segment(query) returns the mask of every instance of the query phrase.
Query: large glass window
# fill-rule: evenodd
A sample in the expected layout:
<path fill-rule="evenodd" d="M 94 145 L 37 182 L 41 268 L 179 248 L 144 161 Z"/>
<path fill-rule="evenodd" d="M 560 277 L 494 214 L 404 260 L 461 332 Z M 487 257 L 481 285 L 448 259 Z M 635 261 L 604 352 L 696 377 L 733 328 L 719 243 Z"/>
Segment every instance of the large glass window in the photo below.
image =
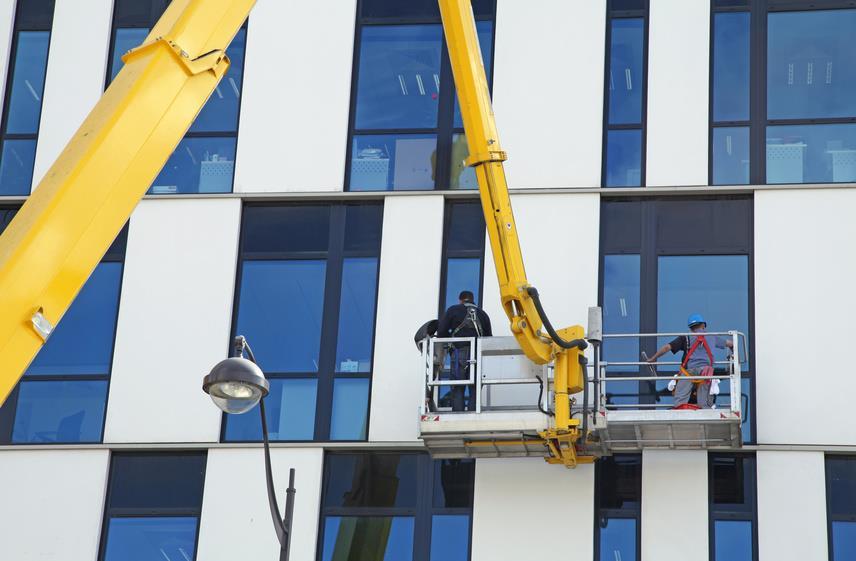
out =
<path fill-rule="evenodd" d="M 617 199 L 604 201 L 601 210 L 601 304 L 603 308 L 605 333 L 652 333 L 685 332 L 687 317 L 694 312 L 706 317 L 709 331 L 739 330 L 752 340 L 751 325 L 752 295 L 750 290 L 752 233 L 752 204 L 749 198 L 726 197 L 722 198 Z M 673 402 L 667 387 L 669 372 L 675 367 L 661 366 L 657 369 L 664 377 L 663 382 L 608 382 L 605 391 L 606 405 L 652 404 L 665 408 Z M 605 341 L 602 357 L 609 362 L 638 362 L 643 351 L 650 356 L 668 340 L 627 338 Z M 741 397 L 744 441 L 753 441 L 751 404 L 753 369 L 751 360 L 744 366 Z M 729 387 L 721 385 L 716 401 L 717 407 L 728 407 L 731 398 Z M 639 368 L 628 367 L 607 372 L 610 377 L 640 376 Z M 715 360 L 724 360 L 727 352 L 723 349 L 714 349 Z"/>
<path fill-rule="evenodd" d="M 431 460 L 426 454 L 349 453 L 326 455 L 322 496 L 322 520 L 319 541 L 319 559 L 330 561 L 341 559 L 359 559 L 407 561 L 418 559 L 433 561 L 468 561 L 470 554 L 470 543 L 474 470 L 474 460 Z"/>
<path fill-rule="evenodd" d="M 600 561 L 638 561 L 640 557 L 639 548 L 640 540 L 642 456 L 635 454 L 617 454 L 597 461 L 595 467 L 595 560 Z"/>
<path fill-rule="evenodd" d="M 266 401 L 267 421 L 272 440 L 365 440 L 367 436 L 369 390 L 371 377 L 382 218 L 382 206 L 378 204 L 340 205 L 246 206 L 244 213 L 234 335 L 245 335 L 272 385 Z M 224 439 L 232 441 L 261 440 L 261 427 L 257 415 L 226 415 Z"/>
<path fill-rule="evenodd" d="M 481 203 L 477 201 L 447 202 L 445 212 L 445 225 L 443 255 L 443 267 L 441 283 L 440 315 L 451 305 L 458 303 L 458 295 L 466 289 L 474 293 L 476 305 L 481 305 L 481 290 L 483 282 L 483 273 L 485 242 L 485 223 Z"/>
<path fill-rule="evenodd" d="M 828 527 L 830 548 L 829 555 L 830 561 L 844 561 L 856 558 L 856 456 L 842 456 L 828 454 L 826 458 L 826 487 Z"/>
<path fill-rule="evenodd" d="M 646 88 L 647 2 L 626 2 L 611 0 L 608 4 L 607 58 L 608 62 L 606 82 L 606 123 L 604 136 L 603 183 L 605 187 L 636 187 L 644 185 L 644 126 L 646 110 Z"/>
<path fill-rule="evenodd" d="M 7 72 L 0 155 L 0 195 L 28 195 L 31 190 L 35 157 L 39 128 L 55 0 L 18 0 L 8 68 Z"/>
<path fill-rule="evenodd" d="M 755 456 L 748 454 L 709 454 L 709 482 L 710 542 L 710 561 L 755 561 L 757 557 L 757 546 L 756 465 Z"/>
<path fill-rule="evenodd" d="M 196 558 L 196 547 L 207 456 L 205 452 L 192 453 L 115 453 L 112 457 L 99 561 L 145 561 L 160 559 L 191 561 Z"/>
<path fill-rule="evenodd" d="M 375 0 L 360 3 L 355 54 L 351 133 L 346 182 L 347 188 L 356 191 L 381 190 L 472 189 L 477 187 L 474 172 L 462 164 L 468 153 L 437 5 L 422 1 L 405 3 L 398 6 L 387 0 Z M 489 82 L 491 76 L 495 10 L 493 0 L 473 2 L 478 35 Z"/>
<path fill-rule="evenodd" d="M 856 9 L 846 3 L 829 0 L 798 2 L 791 0 L 747 0 L 731 2 L 713 1 L 711 133 L 711 184 L 736 184 L 835 183 L 856 181 L 856 102 L 850 94 L 856 86 L 856 49 L 850 40 L 856 21 Z"/>
<path fill-rule="evenodd" d="M 231 66 L 150 188 L 149 194 L 194 193 L 216 193 L 231 192 L 233 181 L 247 31 L 246 24 L 240 29 L 226 51 L 231 61 Z M 108 82 L 115 78 L 123 64 L 121 56 L 144 41 L 150 29 L 159 18 L 168 3 L 164 0 L 116 0 L 113 28 L 113 40 L 108 70 Z"/>
<path fill-rule="evenodd" d="M 57 327 L 28 368 L 0 411 L 0 442 L 28 444 L 101 442 L 111 368 L 127 233 L 126 227 L 114 242 L 81 290 Z M 11 218 L 15 209 L 0 209 L 0 233 Z"/>

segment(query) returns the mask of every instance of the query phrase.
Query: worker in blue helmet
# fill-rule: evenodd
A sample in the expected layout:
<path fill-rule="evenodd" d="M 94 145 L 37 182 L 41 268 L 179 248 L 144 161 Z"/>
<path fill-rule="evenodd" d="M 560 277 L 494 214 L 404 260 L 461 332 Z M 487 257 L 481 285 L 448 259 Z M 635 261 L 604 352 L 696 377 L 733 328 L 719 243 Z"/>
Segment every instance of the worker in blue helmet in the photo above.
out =
<path fill-rule="evenodd" d="M 719 337 L 709 338 L 703 335 L 708 325 L 701 314 L 693 313 L 688 317 L 687 324 L 692 335 L 678 337 L 660 348 L 647 362 L 655 363 L 659 357 L 670 351 L 674 354 L 683 352 L 679 376 L 674 389 L 674 408 L 679 409 L 694 408 L 688 405 L 695 386 L 697 399 L 697 408 L 712 408 L 714 397 L 710 395 L 711 381 L 684 379 L 684 376 L 712 376 L 714 361 L 713 353 L 710 347 L 711 339 L 715 347 L 719 348 L 732 347 L 732 341 Z"/>

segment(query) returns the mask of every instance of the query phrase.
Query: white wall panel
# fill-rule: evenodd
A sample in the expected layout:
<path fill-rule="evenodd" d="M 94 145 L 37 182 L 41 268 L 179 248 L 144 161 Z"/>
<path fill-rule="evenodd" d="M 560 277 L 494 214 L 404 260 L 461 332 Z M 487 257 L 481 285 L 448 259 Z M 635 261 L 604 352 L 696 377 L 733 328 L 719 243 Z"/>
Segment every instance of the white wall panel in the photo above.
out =
<path fill-rule="evenodd" d="M 588 0 L 584 2 L 569 2 L 565 0 L 498 1 L 493 95 L 501 143 L 510 156 L 506 166 L 509 184 L 514 188 L 593 187 L 601 185 L 601 160 L 606 6 L 604 0 Z"/>
<path fill-rule="evenodd" d="M 259 0 L 249 20 L 245 68 L 236 163 L 235 192 L 340 191 L 343 187 L 351 87 L 356 0 L 327 0 L 321 8 L 317 3 L 295 0 Z"/>
<path fill-rule="evenodd" d="M 385 200 L 378 296 L 371 403 L 370 441 L 404 441 L 417 439 L 418 409 L 423 393 L 419 354 L 413 342 L 413 335 L 418 327 L 437 315 L 443 230 L 444 201 L 442 196 L 428 195 L 411 197 L 390 197 Z"/>
<path fill-rule="evenodd" d="M 856 189 L 807 189 L 755 192 L 755 310 L 756 418 L 759 443 L 856 445 L 856 424 L 851 422 L 852 396 L 856 391 L 856 379 L 846 367 L 852 347 L 852 318 L 856 316 L 856 303 L 850 294 L 856 282 L 856 261 L 848 255 L 847 245 L 856 238 L 856 225 L 851 210 L 856 207 Z M 795 413 L 805 419 L 825 419 L 821 430 L 816 423 L 793 423 Z"/>
<path fill-rule="evenodd" d="M 589 560 L 593 557 L 594 505 L 594 465 L 582 465 L 573 470 L 548 464 L 539 458 L 477 460 L 475 476 L 472 539 L 472 561 L 518 561 L 528 559 L 552 559 L 564 551 L 569 559 Z"/>
<path fill-rule="evenodd" d="M 703 450 L 643 450 L 641 517 L 641 561 L 709 561 L 708 548 L 708 481 L 707 452 Z"/>
<path fill-rule="evenodd" d="M 586 327 L 588 307 L 597 305 L 598 287 L 598 263 L 600 202 L 598 194 L 518 194 L 511 197 L 529 283 L 538 288 L 550 320 L 557 329 L 577 324 Z M 483 306 L 491 318 L 495 335 L 511 335 L 508 321 L 501 306 L 494 262 L 489 246 L 486 241 Z"/>
<path fill-rule="evenodd" d="M 208 561 L 231 561 L 239 559 L 278 559 L 279 548 L 269 508 L 265 481 L 263 452 L 261 448 L 247 449 L 218 449 L 209 451 L 206 471 L 205 492 L 202 509 L 197 559 Z M 284 512 L 289 467 L 296 468 L 295 484 L 296 492 L 290 558 L 294 560 L 310 560 L 315 558 L 319 513 L 323 458 L 323 449 L 290 449 L 274 448 L 271 453 L 275 489 L 280 507 Z"/>
<path fill-rule="evenodd" d="M 35 162 L 33 187 L 35 187 L 103 93 L 109 47 L 113 0 L 57 0 L 55 6 L 38 143 Z"/>
<path fill-rule="evenodd" d="M 0 545 L 0 558 L 11 561 L 46 561 L 93 560 L 97 558 L 109 461 L 109 450 L 55 450 L 51 451 L 17 450 L 1 452 L 0 461 Z"/>
<path fill-rule="evenodd" d="M 4 95 L 0 95 L 0 112 L 2 112 L 5 101 L 5 88 L 10 59 L 13 36 L 15 12 L 16 8 L 16 0 L 0 0 L 0 91 Z"/>
<path fill-rule="evenodd" d="M 647 148 L 646 182 L 648 186 L 703 185 L 708 183 L 708 140 L 710 3 L 705 1 L 667 0 L 651 0 L 649 10 Z"/>
<path fill-rule="evenodd" d="M 144 200 L 132 215 L 124 272 L 104 441 L 109 442 L 190 442 L 219 440 L 220 412 L 201 389 L 201 379 L 216 362 L 228 356 L 241 205 L 239 200 L 161 200 Z M 152 397 L 155 392 L 159 396 L 153 404 Z"/>
<path fill-rule="evenodd" d="M 820 452 L 794 452 L 758 451 L 757 456 L 758 510 L 758 537 L 759 561 L 829 561 L 828 553 L 824 454 Z"/>

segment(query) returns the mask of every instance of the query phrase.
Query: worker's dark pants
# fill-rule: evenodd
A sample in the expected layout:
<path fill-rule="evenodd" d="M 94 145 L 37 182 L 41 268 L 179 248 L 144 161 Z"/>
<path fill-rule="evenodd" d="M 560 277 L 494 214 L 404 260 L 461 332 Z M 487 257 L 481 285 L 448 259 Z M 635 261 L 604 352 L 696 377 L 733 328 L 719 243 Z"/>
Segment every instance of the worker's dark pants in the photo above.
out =
<path fill-rule="evenodd" d="M 450 355 L 451 377 L 452 380 L 469 380 L 468 364 L 470 355 L 470 351 L 469 347 L 457 348 L 452 347 Z M 473 386 L 456 385 L 451 387 L 450 391 L 453 411 L 464 411 L 466 402 L 466 410 L 471 411 L 475 410 L 475 397 L 473 393 Z M 465 390 L 469 387 L 469 399 L 465 401 Z"/>

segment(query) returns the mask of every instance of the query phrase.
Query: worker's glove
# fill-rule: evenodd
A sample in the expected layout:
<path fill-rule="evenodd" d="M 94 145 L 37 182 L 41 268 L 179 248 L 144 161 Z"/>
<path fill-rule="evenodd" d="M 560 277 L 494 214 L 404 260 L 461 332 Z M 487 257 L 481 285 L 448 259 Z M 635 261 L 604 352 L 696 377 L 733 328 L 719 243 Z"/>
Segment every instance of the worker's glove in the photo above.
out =
<path fill-rule="evenodd" d="M 670 391 L 674 391 L 676 387 L 677 381 L 677 377 L 675 377 L 668 382 L 667 389 Z"/>

